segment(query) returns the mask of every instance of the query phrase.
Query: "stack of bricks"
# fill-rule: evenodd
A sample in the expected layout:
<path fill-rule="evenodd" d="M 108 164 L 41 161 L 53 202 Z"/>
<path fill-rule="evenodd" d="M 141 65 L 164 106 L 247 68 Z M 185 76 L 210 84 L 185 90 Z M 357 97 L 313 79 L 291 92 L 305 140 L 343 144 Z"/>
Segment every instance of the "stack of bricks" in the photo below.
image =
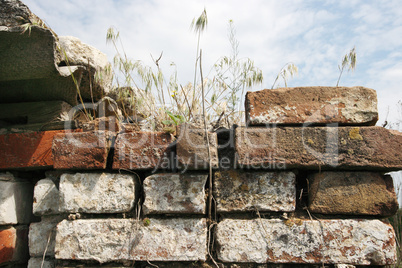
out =
<path fill-rule="evenodd" d="M 279 267 L 348 267 L 364 265 L 386 266 L 396 261 L 396 245 L 394 229 L 384 220 L 395 213 L 398 208 L 392 180 L 385 172 L 402 169 L 402 134 L 374 126 L 377 119 L 376 94 L 374 90 L 359 87 L 349 88 L 328 88 L 314 87 L 270 90 L 248 93 L 246 97 L 246 114 L 247 126 L 207 133 L 188 124 L 181 125 L 175 137 L 169 133 L 120 130 L 115 118 L 105 118 L 95 122 L 96 127 L 90 131 L 35 132 L 18 136 L 18 142 L 5 142 L 0 155 L 0 168 L 16 174 L 19 169 L 41 170 L 42 177 L 36 179 L 32 198 L 27 192 L 21 200 L 32 203 L 33 222 L 29 226 L 29 267 L 156 267 Z M 17 245 L 11 245 L 0 252 L 0 260 L 10 255 L 8 263 L 17 265 Z M 4 230 L 11 231 L 26 227 L 26 221 L 13 221 Z M 3 182 L 22 183 L 5 172 Z M 22 150 L 18 145 L 24 143 L 26 139 L 37 140 Z M 12 141 L 18 134 L 4 134 L 0 139 Z M 25 158 L 23 165 L 12 160 Z M 32 159 L 36 152 L 45 152 Z M 52 140 L 38 138 L 51 136 Z"/>

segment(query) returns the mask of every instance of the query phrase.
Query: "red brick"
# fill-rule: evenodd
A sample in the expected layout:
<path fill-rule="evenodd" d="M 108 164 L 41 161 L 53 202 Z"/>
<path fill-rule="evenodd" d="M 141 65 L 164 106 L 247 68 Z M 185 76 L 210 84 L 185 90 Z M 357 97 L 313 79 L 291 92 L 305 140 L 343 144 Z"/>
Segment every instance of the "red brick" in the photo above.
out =
<path fill-rule="evenodd" d="M 107 164 L 107 159 L 110 146 L 109 132 L 95 131 L 94 132 L 66 133 L 59 134 L 54 137 L 52 148 L 54 165 L 54 169 L 105 169 Z"/>
<path fill-rule="evenodd" d="M 15 133 L 0 135 L 0 142 L 1 146 L 0 153 L 0 169 L 32 168 L 49 168 L 53 166 L 52 153 L 52 142 L 55 135 L 60 133 L 64 133 L 64 130 L 58 130 L 54 131 L 35 132 L 25 133 Z"/>
<path fill-rule="evenodd" d="M 8 229 L 0 230 L 0 264 L 8 262 L 25 262 L 29 259 L 28 248 L 28 230 L 27 226 L 22 226 L 17 228 L 12 227 Z"/>
<path fill-rule="evenodd" d="M 219 164 L 218 153 L 218 146 L 217 133 L 208 132 L 209 148 L 208 147 L 205 130 L 200 128 L 196 128 L 189 124 L 181 124 L 178 131 L 179 135 L 177 139 L 177 156 L 179 167 L 182 169 L 198 170 L 203 169 L 208 169 L 210 162 L 208 157 L 210 152 L 211 164 L 212 168 L 217 168 Z M 208 154 L 208 149 L 210 151 Z"/>
<path fill-rule="evenodd" d="M 164 132 L 151 132 L 140 131 L 136 132 L 132 132 L 119 134 L 116 139 L 114 156 L 113 161 L 113 169 L 151 169 L 158 168 L 166 169 L 170 167 L 172 163 L 169 162 L 169 154 L 172 141 L 172 135 Z"/>
<path fill-rule="evenodd" d="M 391 171 L 402 170 L 402 132 L 389 130 L 381 127 L 297 127 L 277 127 L 275 128 L 236 128 L 236 154 L 238 167 L 245 167 L 269 169 L 306 168 L 316 170 L 325 169 L 352 170 L 350 169 Z"/>
<path fill-rule="evenodd" d="M 377 98 L 375 90 L 362 87 L 299 87 L 295 88 L 281 88 L 270 90 L 267 89 L 246 94 L 246 121 L 248 125 L 277 124 L 292 124 L 315 123 L 323 124 L 334 123 L 338 123 L 344 125 L 374 125 L 378 119 L 377 102 Z"/>

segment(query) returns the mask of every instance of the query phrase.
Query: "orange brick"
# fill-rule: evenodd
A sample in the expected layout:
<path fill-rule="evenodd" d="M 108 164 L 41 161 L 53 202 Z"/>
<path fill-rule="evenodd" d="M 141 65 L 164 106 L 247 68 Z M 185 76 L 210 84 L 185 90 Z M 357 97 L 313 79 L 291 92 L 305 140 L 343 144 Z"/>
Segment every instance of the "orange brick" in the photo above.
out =
<path fill-rule="evenodd" d="M 0 265 L 4 263 L 13 261 L 14 262 L 23 262 L 27 261 L 29 257 L 28 250 L 28 230 L 27 226 L 22 226 L 17 229 L 12 227 L 4 230 L 0 230 Z"/>
<path fill-rule="evenodd" d="M 54 137 L 52 148 L 54 165 L 54 169 L 105 169 L 110 146 L 111 133 L 107 133 L 104 131 L 91 131 L 93 132 L 70 133 L 60 133 Z"/>
<path fill-rule="evenodd" d="M 0 169 L 32 168 L 47 168 L 52 167 L 53 164 L 51 147 L 54 136 L 59 133 L 64 133 L 64 130 L 58 130 L 54 131 L 35 132 L 25 133 L 13 133 L 0 135 L 0 142 L 1 146 L 0 153 Z"/>

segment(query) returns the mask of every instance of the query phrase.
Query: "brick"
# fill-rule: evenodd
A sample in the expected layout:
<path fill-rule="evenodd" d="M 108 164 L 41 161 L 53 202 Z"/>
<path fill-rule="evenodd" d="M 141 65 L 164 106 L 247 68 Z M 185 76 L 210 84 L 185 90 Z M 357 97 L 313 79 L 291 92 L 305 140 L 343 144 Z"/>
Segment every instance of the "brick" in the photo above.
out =
<path fill-rule="evenodd" d="M 41 222 L 31 223 L 29 229 L 29 253 L 31 257 L 42 257 L 46 249 L 46 256 L 50 257 L 54 257 L 55 240 L 56 232 L 56 225 L 64 218 L 61 216 L 47 216 L 42 218 Z"/>
<path fill-rule="evenodd" d="M 290 263 L 309 263 L 313 264 L 326 263 L 340 264 L 345 263 L 356 265 L 387 265 L 394 264 L 396 260 L 396 247 L 395 234 L 391 226 L 378 220 L 311 220 L 291 219 L 287 220 L 273 219 L 262 219 L 246 220 L 226 219 L 218 224 L 216 234 L 218 259 L 225 262 Z"/>
<path fill-rule="evenodd" d="M 251 125 L 276 124 L 323 124 L 338 123 L 344 125 L 375 125 L 378 119 L 377 102 L 377 96 L 375 90 L 363 87 L 320 87 L 308 87 L 282 88 L 270 90 L 267 89 L 254 92 L 247 92 L 246 97 L 246 124 Z"/>
<path fill-rule="evenodd" d="M 204 189 L 208 176 L 209 175 L 193 174 L 170 174 L 169 173 L 152 175 L 146 178 L 143 182 L 145 198 L 143 206 L 144 214 L 163 214 L 178 213 L 201 214 L 205 214 L 205 193 Z"/>
<path fill-rule="evenodd" d="M 0 174 L 0 225 L 19 224 L 26 224 L 30 223 L 32 212 L 33 186 L 30 182 L 25 181 L 17 180 L 10 174 L 6 175 L 4 174 Z"/>
<path fill-rule="evenodd" d="M 291 172 L 248 172 L 237 170 L 230 170 L 228 171 L 221 171 L 215 172 L 214 187 L 214 195 L 216 202 L 216 207 L 218 212 L 233 212 L 256 211 L 285 211 L 289 212 L 295 210 L 296 202 L 296 197 L 295 174 Z"/>
<path fill-rule="evenodd" d="M 181 169 L 187 170 L 208 169 L 209 167 L 208 148 L 207 141 L 204 129 L 195 128 L 189 124 L 182 124 L 179 128 L 179 135 L 177 139 L 177 149 L 176 147 L 178 164 Z M 208 137 L 209 141 L 210 149 L 211 164 L 213 168 L 217 168 L 219 164 L 218 153 L 217 146 L 218 148 L 217 133 L 208 132 Z"/>
<path fill-rule="evenodd" d="M 172 141 L 172 135 L 164 132 L 153 132 L 140 131 L 136 132 L 123 133 L 118 135 L 115 144 L 115 149 L 113 161 L 113 169 L 153 169 L 160 168 L 164 169 L 170 167 L 169 156 Z"/>
<path fill-rule="evenodd" d="M 104 173 L 78 173 L 74 174 L 62 174 L 60 181 L 60 211 L 67 213 L 75 213 L 79 212 L 90 213 L 114 213 L 127 212 L 133 209 L 138 197 L 139 185 L 136 177 L 131 175 Z"/>
<path fill-rule="evenodd" d="M 402 170 L 402 133 L 400 132 L 379 127 L 307 127 L 303 128 L 293 127 L 277 127 L 273 128 L 236 128 L 236 147 L 237 167 L 243 167 L 273 169 L 303 168 L 314 169 L 328 169 L 332 168 L 343 169 L 355 169 L 389 171 Z"/>
<path fill-rule="evenodd" d="M 105 169 L 107 164 L 107 158 L 110 146 L 109 136 L 110 132 L 98 131 L 93 132 L 67 133 L 58 134 L 54 138 L 52 147 L 54 166 L 55 169 Z"/>
<path fill-rule="evenodd" d="M 64 133 L 64 130 L 57 130 L 55 131 L 34 132 L 20 133 L 15 133 L 0 135 L 0 143 L 3 147 L 0 151 L 0 169 L 5 169 L 12 170 L 10 169 L 29 168 L 31 169 L 36 168 L 50 168 L 53 166 L 52 153 L 52 143 L 53 139 L 56 134 Z"/>
<path fill-rule="evenodd" d="M 22 263 L 27 261 L 29 257 L 28 250 L 28 230 L 27 226 L 20 226 L 16 227 L 12 227 L 7 229 L 0 230 L 0 265 L 4 263 L 11 262 L 15 262 Z"/>
<path fill-rule="evenodd" d="M 55 263 L 54 260 L 43 260 L 43 258 L 30 258 L 28 264 L 28 268 L 53 268 L 55 267 Z M 42 263 L 43 261 L 43 265 L 42 267 Z"/>
<path fill-rule="evenodd" d="M 33 211 L 34 215 L 40 216 L 47 215 L 52 215 L 60 213 L 59 208 L 59 191 L 55 184 L 53 180 L 47 178 L 38 181 L 34 188 Z"/>
<path fill-rule="evenodd" d="M 398 204 L 392 178 L 388 175 L 384 176 L 382 174 L 369 172 L 324 172 L 313 174 L 309 178 L 309 208 L 310 212 L 324 214 L 368 215 L 383 216 L 385 217 L 394 215 L 398 209 Z"/>
<path fill-rule="evenodd" d="M 167 219 L 151 219 L 144 224 L 144 220 L 139 222 L 133 219 L 96 219 L 68 221 L 64 220 L 57 226 L 56 245 L 56 259 L 95 260 L 101 263 L 119 260 L 152 261 L 190 261 L 205 260 L 207 252 L 207 228 L 205 219 L 183 219 L 179 218 Z"/>

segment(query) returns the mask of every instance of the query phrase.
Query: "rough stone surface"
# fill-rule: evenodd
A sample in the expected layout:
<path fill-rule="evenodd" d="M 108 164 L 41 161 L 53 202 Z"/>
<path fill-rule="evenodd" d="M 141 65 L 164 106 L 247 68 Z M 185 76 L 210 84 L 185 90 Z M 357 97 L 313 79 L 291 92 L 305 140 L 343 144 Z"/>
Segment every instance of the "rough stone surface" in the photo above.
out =
<path fill-rule="evenodd" d="M 55 169 L 105 169 L 107 164 L 107 158 L 110 146 L 110 144 L 107 132 L 99 131 L 92 132 L 70 133 L 57 134 L 54 138 L 52 147 L 54 166 Z"/>
<path fill-rule="evenodd" d="M 31 223 L 29 229 L 29 253 L 31 257 L 42 257 L 46 249 L 46 256 L 50 257 L 54 257 L 56 229 L 57 224 L 62 220 L 63 220 L 63 216 L 50 216 L 46 217 L 42 217 L 41 222 Z"/>
<path fill-rule="evenodd" d="M 277 127 L 273 128 L 236 128 L 236 147 L 237 167 L 244 167 L 274 169 L 296 168 L 321 169 L 329 169 L 329 168 L 391 171 L 402 169 L 402 132 L 391 130 L 380 127 L 308 127 L 304 128 L 292 127 Z"/>
<path fill-rule="evenodd" d="M 28 264 L 28 268 L 54 268 L 55 266 L 55 264 L 53 260 L 43 260 L 43 258 L 30 258 Z M 43 265 L 42 267 L 42 263 L 43 261 Z"/>
<path fill-rule="evenodd" d="M 28 250 L 28 226 L 19 226 L 17 227 L 11 227 L 7 229 L 0 230 L 0 266 L 4 263 L 11 262 L 15 262 L 22 263 L 27 261 L 29 257 Z"/>
<path fill-rule="evenodd" d="M 65 132 L 62 130 L 58 131 L 47 131 L 41 132 L 19 133 L 15 133 L 0 135 L 0 143 L 2 147 L 0 151 L 0 169 L 30 168 L 51 168 L 53 164 L 52 155 L 52 143 L 54 136 Z"/>
<path fill-rule="evenodd" d="M 288 124 L 317 123 L 322 124 L 337 123 L 351 125 L 374 125 L 378 119 L 377 102 L 376 90 L 362 87 L 297 87 L 295 88 L 282 88 L 270 90 L 267 89 L 254 92 L 247 92 L 246 97 L 246 123 L 249 125 L 274 124 Z"/>
<path fill-rule="evenodd" d="M 11 174 L 0 174 L 0 225 L 19 224 L 26 224 L 30 223 L 32 212 L 33 185 L 29 182 L 16 180 Z"/>
<path fill-rule="evenodd" d="M 331 263 L 361 265 L 386 265 L 396 263 L 396 244 L 394 231 L 390 225 L 377 220 L 309 220 L 291 219 L 287 220 L 271 219 L 238 220 L 226 219 L 218 224 L 216 236 L 218 247 L 217 253 L 219 260 L 226 262 L 289 263 Z"/>
<path fill-rule="evenodd" d="M 47 178 L 41 180 L 37 182 L 34 189 L 33 210 L 34 215 L 41 216 L 46 215 L 50 215 L 59 214 L 59 191 L 55 184 L 53 180 Z"/>
<path fill-rule="evenodd" d="M 56 247 L 56 259 L 63 259 L 88 260 L 95 260 L 101 263 L 118 260 L 153 261 L 190 261 L 205 260 L 207 253 L 207 228 L 205 219 L 182 219 L 178 218 L 170 219 L 152 219 L 145 224 L 132 219 L 99 219 L 87 220 L 63 221 L 57 226 Z"/>
<path fill-rule="evenodd" d="M 130 211 L 134 206 L 137 200 L 138 184 L 136 177 L 132 175 L 101 173 L 77 173 L 75 174 L 62 174 L 60 181 L 60 211 L 72 213 L 82 212 L 87 213 L 117 213 Z"/>
<path fill-rule="evenodd" d="M 153 169 L 160 168 L 165 169 L 171 166 L 168 156 L 171 148 L 170 147 L 172 140 L 172 135 L 164 132 L 151 132 L 139 131 L 137 132 L 132 132 L 119 134 L 116 139 L 115 146 L 115 150 L 113 162 L 113 169 Z"/>
<path fill-rule="evenodd" d="M 92 96 L 96 100 L 100 99 L 101 97 L 111 89 L 113 74 L 111 71 L 111 66 L 106 55 L 97 49 L 87 44 L 81 42 L 81 40 L 75 37 L 67 36 L 59 36 L 59 42 L 60 46 L 63 51 L 63 60 L 74 66 L 77 65 L 84 66 L 88 69 L 86 75 L 83 75 L 80 86 L 81 92 L 84 96 Z M 92 92 L 89 92 L 91 88 Z"/>
<path fill-rule="evenodd" d="M 146 178 L 143 182 L 145 198 L 143 206 L 143 210 L 145 214 L 178 213 L 205 214 L 205 193 L 204 189 L 208 176 L 209 175 L 191 174 L 170 174 L 166 173 L 152 175 Z"/>
<path fill-rule="evenodd" d="M 296 184 L 295 174 L 291 172 L 246 172 L 238 170 L 232 170 L 228 171 L 223 171 L 215 172 L 214 187 L 214 195 L 216 202 L 217 212 L 255 211 L 256 209 L 259 211 L 294 211 L 296 204 Z"/>
<path fill-rule="evenodd" d="M 338 214 L 361 215 L 392 216 L 398 211 L 398 204 L 392 179 L 390 175 L 383 176 L 379 173 L 363 172 L 323 172 L 314 174 L 309 177 L 309 208 L 310 212 L 324 214 Z"/>
<path fill-rule="evenodd" d="M 182 124 L 179 128 L 179 135 L 177 139 L 177 156 L 179 167 L 182 169 L 208 169 L 209 165 L 208 150 L 207 141 L 204 129 L 195 128 L 188 124 Z M 208 134 L 210 149 L 211 164 L 213 168 L 218 167 L 219 163 L 217 146 L 218 148 L 217 134 L 209 132 Z"/>

